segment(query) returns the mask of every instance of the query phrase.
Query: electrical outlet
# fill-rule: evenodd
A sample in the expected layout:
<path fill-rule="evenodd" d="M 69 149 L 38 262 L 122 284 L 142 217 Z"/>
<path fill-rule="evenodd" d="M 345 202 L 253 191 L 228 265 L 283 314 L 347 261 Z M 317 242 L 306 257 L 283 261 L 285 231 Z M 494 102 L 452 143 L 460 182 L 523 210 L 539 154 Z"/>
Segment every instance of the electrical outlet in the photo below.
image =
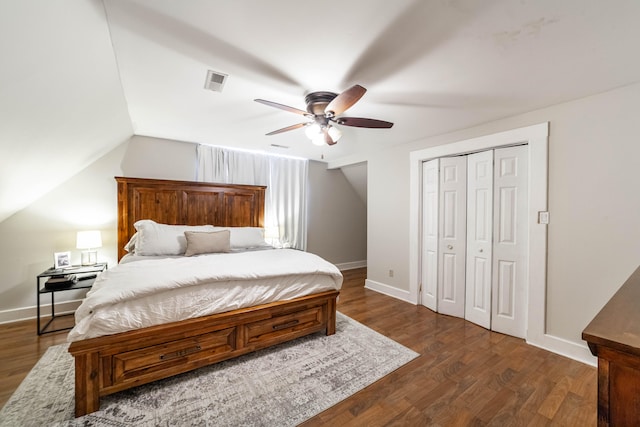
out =
<path fill-rule="evenodd" d="M 539 211 L 538 214 L 538 223 L 541 224 L 549 224 L 549 212 L 547 211 Z"/>
<path fill-rule="evenodd" d="M 395 270 L 391 269 L 389 271 L 389 277 L 394 277 L 394 271 Z"/>

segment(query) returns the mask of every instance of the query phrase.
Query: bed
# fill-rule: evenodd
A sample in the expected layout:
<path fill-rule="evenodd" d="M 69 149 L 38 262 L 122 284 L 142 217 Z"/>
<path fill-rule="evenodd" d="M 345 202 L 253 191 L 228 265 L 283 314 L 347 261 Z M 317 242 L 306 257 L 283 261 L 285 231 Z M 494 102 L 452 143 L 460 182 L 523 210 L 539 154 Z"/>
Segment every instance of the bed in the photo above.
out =
<path fill-rule="evenodd" d="M 339 283 L 330 289 L 325 286 L 310 287 L 306 294 L 245 306 L 198 316 L 193 315 L 164 323 L 141 327 L 98 336 L 77 334 L 70 344 L 69 351 L 75 359 L 75 416 L 81 416 L 98 410 L 102 396 L 175 375 L 314 333 L 321 332 L 331 335 L 335 333 L 336 303 L 342 277 Z M 196 226 L 208 224 L 218 227 L 263 227 L 265 190 L 264 186 L 226 185 L 195 182 L 116 177 L 118 192 L 118 261 L 127 255 L 125 248 L 136 232 L 135 224 L 144 219 L 156 224 Z M 144 261 L 120 264 L 107 272 L 112 278 L 110 284 L 114 283 L 114 275 L 130 276 L 133 281 L 152 281 L 133 271 L 144 263 L 155 265 L 159 275 L 164 274 L 161 269 L 163 265 L 191 262 L 183 256 L 176 259 Z M 258 270 L 262 267 L 255 261 L 259 256 L 274 257 L 286 256 L 286 250 L 266 250 L 234 254 L 245 265 L 251 265 Z M 94 295 L 88 296 L 79 309 L 92 314 L 95 307 L 82 307 L 94 299 L 107 284 L 96 281 Z M 292 264 L 304 264 L 306 260 L 294 258 L 304 253 L 295 251 Z M 311 282 L 321 275 L 317 272 L 308 276 Z M 208 254 L 194 260 L 202 265 Z M 244 281 L 242 286 L 252 286 L 250 277 Z M 269 260 L 264 265 L 272 265 L 275 261 Z M 203 287 L 199 285 L 194 288 L 201 292 Z M 116 314 L 123 309 L 111 310 Z M 196 271 L 200 267 L 187 267 Z"/>

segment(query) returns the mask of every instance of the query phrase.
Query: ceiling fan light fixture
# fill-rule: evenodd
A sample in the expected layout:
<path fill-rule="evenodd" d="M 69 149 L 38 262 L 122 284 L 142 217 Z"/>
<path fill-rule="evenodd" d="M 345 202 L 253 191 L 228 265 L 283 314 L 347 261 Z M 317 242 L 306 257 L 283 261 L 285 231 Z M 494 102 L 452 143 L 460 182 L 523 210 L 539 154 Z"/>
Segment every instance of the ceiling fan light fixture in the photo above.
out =
<path fill-rule="evenodd" d="M 346 126 L 368 128 L 391 128 L 393 123 L 375 119 L 351 117 L 338 117 L 357 102 L 367 90 L 359 85 L 355 85 L 339 94 L 333 92 L 319 91 L 310 93 L 305 96 L 305 102 L 307 106 L 307 111 L 274 102 L 256 98 L 254 101 L 283 110 L 304 116 L 314 121 L 303 123 L 299 123 L 267 133 L 266 135 L 273 135 L 305 127 L 305 132 L 308 138 L 315 144 L 321 146 L 325 144 L 330 146 L 335 145 L 342 135 L 341 130 L 332 126 L 332 123 Z"/>
<path fill-rule="evenodd" d="M 310 124 L 306 126 L 305 132 L 306 136 L 310 139 L 313 144 L 318 146 L 322 146 L 326 144 L 325 131 L 326 130 L 331 139 L 335 142 L 339 140 L 343 133 L 337 128 L 333 126 L 329 125 L 325 127 L 316 122 Z"/>
<path fill-rule="evenodd" d="M 331 138 L 334 142 L 336 142 L 341 138 L 342 134 L 341 130 L 333 126 L 330 126 L 328 129 L 328 133 Z"/>
<path fill-rule="evenodd" d="M 313 141 L 314 139 L 315 138 L 323 135 L 322 130 L 319 124 L 317 123 L 313 123 L 309 125 L 305 128 L 305 133 L 308 138 Z"/>

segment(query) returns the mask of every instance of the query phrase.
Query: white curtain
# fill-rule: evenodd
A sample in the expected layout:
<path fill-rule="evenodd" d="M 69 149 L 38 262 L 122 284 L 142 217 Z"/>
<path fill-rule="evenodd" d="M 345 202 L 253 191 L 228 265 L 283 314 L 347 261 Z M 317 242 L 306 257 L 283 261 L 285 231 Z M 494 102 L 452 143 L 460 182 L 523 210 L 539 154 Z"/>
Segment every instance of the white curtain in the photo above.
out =
<path fill-rule="evenodd" d="M 267 186 L 265 197 L 265 236 L 267 241 L 279 247 L 290 247 L 306 251 L 306 206 L 308 171 L 308 160 L 240 151 L 205 145 L 197 145 L 197 169 L 196 180 L 206 182 Z"/>

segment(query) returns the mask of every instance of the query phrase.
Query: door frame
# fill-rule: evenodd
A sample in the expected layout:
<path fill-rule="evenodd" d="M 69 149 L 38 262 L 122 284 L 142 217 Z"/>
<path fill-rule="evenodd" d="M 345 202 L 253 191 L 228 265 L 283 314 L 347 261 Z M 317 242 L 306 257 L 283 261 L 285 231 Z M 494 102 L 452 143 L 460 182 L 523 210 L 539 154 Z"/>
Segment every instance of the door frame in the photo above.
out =
<path fill-rule="evenodd" d="M 527 321 L 526 342 L 545 348 L 549 346 L 546 333 L 546 317 L 547 225 L 538 223 L 538 213 L 548 211 L 548 150 L 549 122 L 539 124 L 419 150 L 410 152 L 410 235 L 417 237 L 410 239 L 410 257 L 409 264 L 410 272 L 409 295 L 412 302 L 419 305 L 419 293 L 421 274 L 421 256 L 422 234 L 421 230 L 422 182 L 422 162 L 441 157 L 465 154 L 515 145 L 527 144 L 529 150 L 528 163 L 529 184 L 528 205 L 528 246 L 529 252 L 527 290 Z"/>

